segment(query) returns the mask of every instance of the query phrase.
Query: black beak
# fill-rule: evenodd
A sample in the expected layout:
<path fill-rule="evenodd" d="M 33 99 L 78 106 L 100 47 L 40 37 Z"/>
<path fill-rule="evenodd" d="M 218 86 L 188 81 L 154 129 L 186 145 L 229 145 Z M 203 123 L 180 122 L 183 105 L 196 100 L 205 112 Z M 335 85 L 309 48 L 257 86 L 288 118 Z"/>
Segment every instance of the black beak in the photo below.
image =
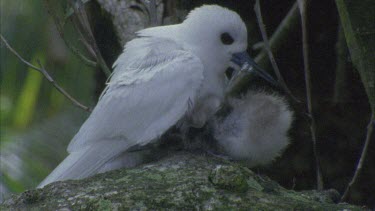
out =
<path fill-rule="evenodd" d="M 278 86 L 278 82 L 271 76 L 265 71 L 256 64 L 254 60 L 250 57 L 246 51 L 245 52 L 237 53 L 233 54 L 232 57 L 231 61 L 240 67 L 242 69 L 239 71 L 245 71 L 249 73 L 255 74 L 261 77 L 270 83 L 275 86 Z"/>

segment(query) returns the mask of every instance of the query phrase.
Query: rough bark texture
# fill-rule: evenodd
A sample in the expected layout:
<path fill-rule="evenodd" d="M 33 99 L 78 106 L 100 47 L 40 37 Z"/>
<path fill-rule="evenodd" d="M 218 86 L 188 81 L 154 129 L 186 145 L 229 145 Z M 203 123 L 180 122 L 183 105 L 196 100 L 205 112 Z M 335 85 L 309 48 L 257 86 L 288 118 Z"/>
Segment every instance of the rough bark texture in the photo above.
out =
<path fill-rule="evenodd" d="M 338 192 L 334 190 L 330 190 L 322 192 L 310 191 L 297 192 L 285 189 L 269 178 L 257 175 L 244 166 L 221 159 L 185 152 L 179 152 L 156 162 L 130 169 L 123 169 L 97 175 L 87 179 L 53 183 L 42 189 L 30 190 L 18 195 L 13 196 L 0 206 L 1 210 L 150 210 L 162 210 L 166 209 L 177 210 L 226 210 L 231 209 L 260 210 L 361 210 L 361 208 L 346 204 L 335 204 L 339 197 Z"/>
<path fill-rule="evenodd" d="M 149 11 L 146 5 L 142 4 L 140 1 L 128 0 L 121 1 L 115 0 L 97 0 L 101 7 L 112 16 L 112 21 L 115 28 L 116 33 L 122 46 L 128 41 L 134 38 L 136 32 L 149 26 L 151 22 L 149 15 Z M 156 8 L 157 24 L 161 25 L 162 16 L 164 9 L 163 2 L 160 0 L 156 1 Z"/>

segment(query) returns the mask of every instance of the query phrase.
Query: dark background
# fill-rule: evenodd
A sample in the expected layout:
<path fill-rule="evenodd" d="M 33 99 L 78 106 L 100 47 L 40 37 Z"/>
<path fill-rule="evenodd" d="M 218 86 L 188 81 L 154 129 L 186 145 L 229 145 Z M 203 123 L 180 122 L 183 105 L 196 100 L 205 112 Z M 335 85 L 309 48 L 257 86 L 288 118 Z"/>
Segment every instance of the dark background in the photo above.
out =
<path fill-rule="evenodd" d="M 308 10 L 309 55 L 312 78 L 312 87 L 313 109 L 317 125 L 317 143 L 322 169 L 325 189 L 333 188 L 342 193 L 353 175 L 366 137 L 366 129 L 370 116 L 370 107 L 366 93 L 357 70 L 353 68 L 348 50 L 345 46 L 346 57 L 345 70 L 347 79 L 343 90 L 344 94 L 338 100 L 334 99 L 335 91 L 338 37 L 339 31 L 339 18 L 337 9 L 334 1 L 311 1 Z M 295 120 L 290 135 L 292 143 L 284 153 L 273 165 L 256 169 L 258 172 L 267 175 L 288 189 L 303 190 L 316 188 L 315 166 L 309 125 L 310 121 L 306 114 L 306 97 L 302 50 L 302 33 L 299 21 L 277 52 L 273 52 L 282 75 L 291 91 L 302 103 L 297 103 L 290 101 L 291 106 L 295 111 Z M 194 8 L 206 4 L 216 4 L 224 6 L 238 12 L 247 25 L 249 36 L 249 53 L 255 57 L 259 51 L 252 50 L 252 45 L 262 40 L 254 11 L 255 1 L 242 0 L 230 1 L 191 1 L 183 0 L 176 6 L 180 9 L 189 11 Z M 375 206 L 375 143 L 371 143 L 368 152 L 359 181 L 355 186 L 350 197 L 350 202 L 361 205 L 365 204 L 371 207 Z M 296 1 L 282 1 L 266 0 L 261 2 L 262 13 L 267 32 L 270 37 Z M 270 89 L 260 82 L 255 81 L 256 85 L 249 87 L 257 89 Z M 272 73 L 272 68 L 269 64 L 264 67 Z"/>

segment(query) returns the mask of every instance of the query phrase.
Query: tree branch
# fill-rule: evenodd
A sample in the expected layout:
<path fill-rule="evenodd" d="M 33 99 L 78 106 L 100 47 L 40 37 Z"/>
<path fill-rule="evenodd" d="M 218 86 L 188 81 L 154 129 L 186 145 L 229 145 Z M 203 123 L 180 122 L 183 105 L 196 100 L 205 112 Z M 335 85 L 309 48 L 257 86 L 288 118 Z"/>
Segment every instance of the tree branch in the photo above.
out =
<path fill-rule="evenodd" d="M 62 38 L 66 45 L 73 53 L 74 54 L 86 64 L 89 66 L 94 67 L 96 67 L 97 63 L 93 61 L 92 61 L 84 55 L 75 47 L 66 39 L 65 34 L 63 29 L 63 25 L 60 20 L 52 9 L 51 5 L 49 0 L 44 0 L 45 6 L 49 15 L 51 16 L 55 24 L 57 30 L 61 38 Z"/>
<path fill-rule="evenodd" d="M 350 83 L 349 77 L 349 72 L 346 66 L 347 66 L 347 62 L 346 62 L 348 54 L 348 50 L 346 42 L 343 28 L 341 24 L 339 24 L 338 29 L 338 33 L 336 47 L 336 66 L 335 81 L 333 99 L 333 104 L 336 105 L 347 102 L 349 93 L 347 89 L 347 84 Z"/>
<path fill-rule="evenodd" d="M 288 35 L 290 34 L 297 24 L 299 20 L 298 6 L 296 2 L 291 8 L 287 14 L 281 22 L 275 31 L 272 35 L 269 41 L 270 46 L 273 51 L 277 51 L 285 41 L 286 40 L 288 39 Z M 230 91 L 231 94 L 235 94 L 240 92 L 244 87 L 246 87 L 250 78 L 245 76 L 246 77 L 239 78 L 234 84 Z M 266 50 L 264 48 L 255 58 L 254 60 L 259 66 L 264 67 L 268 63 L 267 54 Z"/>
<path fill-rule="evenodd" d="M 346 201 L 352 187 L 356 182 L 359 175 L 362 169 L 363 165 L 367 152 L 368 148 L 372 135 L 373 130 L 375 126 L 375 113 L 372 113 L 371 118 L 369 122 L 367 127 L 367 131 L 365 143 L 363 148 L 362 151 L 360 159 L 356 168 L 356 170 L 353 177 L 349 183 L 341 199 L 341 202 Z"/>
<path fill-rule="evenodd" d="M 291 33 L 292 29 L 296 26 L 299 21 L 299 14 L 297 1 L 291 8 L 288 12 L 287 14 L 278 26 L 275 31 L 272 35 L 269 41 L 272 51 L 277 51 L 285 41 L 286 40 L 288 39 L 289 33 Z M 266 49 L 263 49 L 254 59 L 259 65 L 264 66 L 267 62 L 267 53 Z"/>
<path fill-rule="evenodd" d="M 300 102 L 297 98 L 293 96 L 293 95 L 287 86 L 281 74 L 275 59 L 273 55 L 269 41 L 267 35 L 265 27 L 262 16 L 261 11 L 259 0 L 256 0 L 255 6 L 254 8 L 258 22 L 258 26 L 259 26 L 264 43 L 263 43 L 266 50 L 271 63 L 274 70 L 278 79 L 279 84 L 280 84 L 283 89 L 294 101 L 299 102 Z"/>
<path fill-rule="evenodd" d="M 39 60 L 38 63 L 40 67 L 40 68 L 35 66 L 29 62 L 27 61 L 17 53 L 17 51 L 13 49 L 4 37 L 0 34 L 1 41 L 5 44 L 6 48 L 11 52 L 22 62 L 31 68 L 42 73 L 45 78 L 61 93 L 67 98 L 76 106 L 86 111 L 91 112 L 91 109 L 88 107 L 82 104 L 65 91 L 52 77 L 46 70 L 40 62 Z"/>
<path fill-rule="evenodd" d="M 141 0 L 142 3 L 146 6 L 151 26 L 155 26 L 159 25 L 159 23 L 157 15 L 157 9 L 156 0 Z"/>
<path fill-rule="evenodd" d="M 311 73 L 309 63 L 308 54 L 309 52 L 307 28 L 307 20 L 306 16 L 307 0 L 297 0 L 299 9 L 301 16 L 302 33 L 303 49 L 304 70 L 305 74 L 306 93 L 307 99 L 307 106 L 309 115 L 311 119 L 310 129 L 313 143 L 313 151 L 315 159 L 316 166 L 317 184 L 317 188 L 319 191 L 323 190 L 323 181 L 318 152 L 316 134 L 316 124 L 313 112 L 312 103 L 311 77 Z"/>
<path fill-rule="evenodd" d="M 108 78 L 111 74 L 110 68 L 107 65 L 103 57 L 102 56 L 100 51 L 96 43 L 96 41 L 92 31 L 91 28 L 90 24 L 88 20 L 87 14 L 84 8 L 83 2 L 80 1 L 82 0 L 75 1 L 71 0 L 72 8 L 73 6 L 75 16 L 77 17 L 79 26 L 78 31 L 84 35 L 86 35 L 87 41 L 87 43 L 83 42 L 90 52 L 90 50 L 89 46 L 91 47 L 95 55 L 96 59 L 102 70 L 103 70 Z M 83 31 L 83 34 L 79 29 L 80 27 Z M 83 37 L 83 40 L 85 40 L 85 37 Z"/>

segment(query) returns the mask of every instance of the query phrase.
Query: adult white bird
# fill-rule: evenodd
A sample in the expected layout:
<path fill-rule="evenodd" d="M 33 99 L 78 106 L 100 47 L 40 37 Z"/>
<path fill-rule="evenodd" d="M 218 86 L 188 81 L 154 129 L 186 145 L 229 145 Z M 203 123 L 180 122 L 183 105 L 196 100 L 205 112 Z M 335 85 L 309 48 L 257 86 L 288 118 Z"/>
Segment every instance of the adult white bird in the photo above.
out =
<path fill-rule="evenodd" d="M 180 122 L 186 125 L 194 127 L 202 127 L 206 122 L 219 108 L 224 99 L 224 93 L 226 80 L 224 71 L 230 66 L 231 61 L 242 67 L 244 63 L 253 64 L 246 52 L 247 44 L 247 32 L 246 27 L 238 14 L 225 8 L 215 5 L 206 5 L 191 11 L 183 23 L 174 25 L 155 27 L 139 31 L 136 38 L 126 44 L 124 51 L 113 65 L 114 72 L 103 93 L 92 113 L 74 137 L 68 147 L 69 156 L 37 187 L 41 187 L 55 181 L 84 178 L 103 171 L 115 168 L 107 167 L 109 163 L 132 147 L 145 145 L 157 139 L 170 128 Z M 259 72 L 255 67 L 251 69 Z"/>

